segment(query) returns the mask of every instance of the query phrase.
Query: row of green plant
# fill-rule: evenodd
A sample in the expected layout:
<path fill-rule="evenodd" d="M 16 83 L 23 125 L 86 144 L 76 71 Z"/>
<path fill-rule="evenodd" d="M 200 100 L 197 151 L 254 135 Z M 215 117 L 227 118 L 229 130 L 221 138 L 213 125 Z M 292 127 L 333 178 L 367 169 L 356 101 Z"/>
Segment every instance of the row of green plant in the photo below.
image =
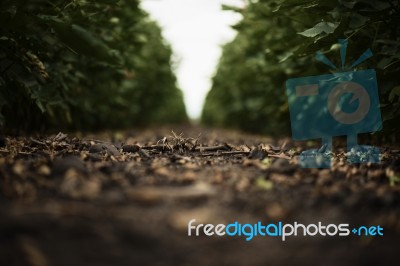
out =
<path fill-rule="evenodd" d="M 86 129 L 118 128 L 133 127 L 138 125 L 165 122 L 181 122 L 187 120 L 181 92 L 177 87 L 171 60 L 171 48 L 162 37 L 160 29 L 139 6 L 139 0 L 34 0 L 2 0 L 0 4 L 0 126 L 7 131 L 29 131 L 53 128 Z"/>
<path fill-rule="evenodd" d="M 224 6 L 227 10 L 238 12 L 244 17 L 238 24 L 232 27 L 238 31 L 237 37 L 223 48 L 223 54 L 214 77 L 212 88 L 207 97 L 203 112 L 202 119 L 206 124 L 217 126 L 228 126 L 253 131 L 271 134 L 290 134 L 289 116 L 285 90 L 285 82 L 288 78 L 317 75 L 329 73 L 330 68 L 315 60 L 315 53 L 320 50 L 337 65 L 341 65 L 339 52 L 338 39 L 348 39 L 349 43 L 346 62 L 354 62 L 366 49 L 371 48 L 374 54 L 373 58 L 365 62 L 355 69 L 372 68 L 376 69 L 379 83 L 379 90 L 384 122 L 383 130 L 386 136 L 400 134 L 400 109 L 400 81 L 397 74 L 400 70 L 400 1 L 394 0 L 260 0 L 256 1 L 248 1 L 244 8 Z"/>

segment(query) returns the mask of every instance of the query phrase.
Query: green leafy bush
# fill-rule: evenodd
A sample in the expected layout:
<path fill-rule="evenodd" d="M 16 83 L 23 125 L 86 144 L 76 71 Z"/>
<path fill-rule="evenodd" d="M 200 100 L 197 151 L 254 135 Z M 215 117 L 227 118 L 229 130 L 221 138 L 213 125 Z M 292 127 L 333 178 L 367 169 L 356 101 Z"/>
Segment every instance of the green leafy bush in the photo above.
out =
<path fill-rule="evenodd" d="M 121 128 L 156 122 L 174 122 L 187 120 L 180 90 L 176 86 L 176 82 L 171 65 L 171 50 L 162 37 L 159 28 L 139 6 L 139 0 L 102 0 L 98 1 L 86 0 L 51 1 L 45 0 L 26 1 L 22 0 L 5 0 L 0 3 L 0 123 L 6 130 L 37 130 L 51 127 L 77 129 Z"/>
<path fill-rule="evenodd" d="M 399 133 L 400 112 L 399 87 L 400 82 L 396 76 L 400 69 L 400 42 L 399 35 L 400 5 L 399 1 L 357 0 L 322 0 L 318 1 L 306 0 L 261 0 L 257 1 L 248 1 L 245 9 L 229 8 L 243 14 L 243 20 L 233 27 L 238 31 L 237 37 L 225 47 L 214 79 L 212 88 L 207 97 L 202 118 L 206 124 L 237 127 L 248 130 L 272 134 L 289 134 L 288 115 L 284 83 L 289 77 L 299 77 L 329 73 L 329 68 L 314 60 L 315 51 L 323 51 L 336 65 L 340 65 L 337 40 L 345 37 L 349 41 L 347 62 L 354 62 L 367 48 L 371 48 L 375 56 L 357 68 L 373 68 L 377 70 L 384 123 L 384 131 L 387 135 Z"/>

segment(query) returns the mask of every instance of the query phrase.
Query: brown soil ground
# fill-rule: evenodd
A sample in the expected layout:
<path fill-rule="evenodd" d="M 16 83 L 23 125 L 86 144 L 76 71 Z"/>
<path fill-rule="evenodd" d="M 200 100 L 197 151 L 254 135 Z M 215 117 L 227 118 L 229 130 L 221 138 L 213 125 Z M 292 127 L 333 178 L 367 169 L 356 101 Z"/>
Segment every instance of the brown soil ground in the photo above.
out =
<path fill-rule="evenodd" d="M 297 166 L 297 154 L 306 147 L 286 139 L 278 140 L 228 131 L 193 128 L 181 128 L 172 133 L 170 129 L 164 129 L 84 136 L 63 134 L 29 137 L 7 137 L 0 142 L 0 265 L 60 266 L 145 265 L 397 265 L 400 237 L 400 151 L 392 147 L 382 147 L 382 163 L 347 165 L 344 152 L 339 149 L 335 154 L 332 169 L 304 169 Z M 357 236 L 351 233 L 348 237 L 333 236 L 289 237 L 283 242 L 280 237 L 255 236 L 250 242 L 243 237 L 187 236 L 187 222 L 195 218 L 197 223 L 226 224 L 237 221 L 241 223 L 274 223 L 280 221 L 287 223 L 349 223 L 350 229 L 363 225 L 379 225 L 384 228 L 384 236 Z"/>

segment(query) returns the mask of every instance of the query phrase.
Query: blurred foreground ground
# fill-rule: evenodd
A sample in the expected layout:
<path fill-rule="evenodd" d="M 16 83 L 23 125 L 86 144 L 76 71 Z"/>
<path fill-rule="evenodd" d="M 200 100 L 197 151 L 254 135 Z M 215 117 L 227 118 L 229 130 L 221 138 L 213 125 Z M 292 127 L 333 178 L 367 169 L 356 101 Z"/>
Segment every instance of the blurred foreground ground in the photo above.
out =
<path fill-rule="evenodd" d="M 176 135 L 169 129 L 152 130 L 78 137 L 62 134 L 40 137 L 7 137 L 0 148 L 0 265 L 62 266 L 141 265 L 314 265 L 398 265 L 398 244 L 400 240 L 400 150 L 394 147 L 382 147 L 384 161 L 376 165 L 347 165 L 343 151 L 336 151 L 334 166 L 330 170 L 302 169 L 296 165 L 296 157 L 303 148 L 287 139 L 276 140 L 226 131 L 215 131 L 198 128 L 175 129 Z M 360 237 L 352 234 L 347 237 L 290 237 L 284 242 L 278 237 L 256 237 L 248 243 L 243 237 L 187 237 L 187 222 L 195 218 L 197 223 L 268 222 L 333 223 L 348 223 L 352 226 L 379 225 L 384 228 L 384 237 Z"/>

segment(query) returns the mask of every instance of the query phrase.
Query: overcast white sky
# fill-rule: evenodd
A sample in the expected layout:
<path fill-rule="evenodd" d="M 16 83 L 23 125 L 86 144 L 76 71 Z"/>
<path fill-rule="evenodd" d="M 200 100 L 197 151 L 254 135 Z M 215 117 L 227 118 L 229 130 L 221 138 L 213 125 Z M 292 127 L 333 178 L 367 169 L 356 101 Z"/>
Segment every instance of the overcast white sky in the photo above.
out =
<path fill-rule="evenodd" d="M 182 90 L 184 94 L 184 99 L 189 117 L 196 119 L 200 117 L 205 97 L 211 86 L 211 78 L 215 71 L 221 52 L 221 45 L 233 39 L 236 33 L 229 26 L 240 20 L 240 15 L 233 12 L 221 10 L 221 4 L 226 4 L 238 6 L 243 6 L 243 0 L 142 0 L 142 6 L 158 24 L 162 27 L 164 36 L 171 45 L 174 52 L 178 67 L 176 71 L 179 86 Z"/>

